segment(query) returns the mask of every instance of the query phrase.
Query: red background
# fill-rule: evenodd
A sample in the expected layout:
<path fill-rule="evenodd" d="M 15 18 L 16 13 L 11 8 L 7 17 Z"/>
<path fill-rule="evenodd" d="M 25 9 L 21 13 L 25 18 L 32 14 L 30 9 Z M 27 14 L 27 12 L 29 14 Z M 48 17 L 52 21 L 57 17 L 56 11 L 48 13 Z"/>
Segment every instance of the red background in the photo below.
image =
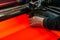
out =
<path fill-rule="evenodd" d="M 51 30 L 53 31 L 49 30 L 48 30 L 44 28 L 38 28 L 34 27 L 36 28 L 30 26 L 29 23 L 29 19 L 27 14 L 24 14 L 17 16 L 4 21 L 0 22 L 0 40 L 57 40 L 60 36 L 60 32 L 56 31 L 55 31 Z"/>

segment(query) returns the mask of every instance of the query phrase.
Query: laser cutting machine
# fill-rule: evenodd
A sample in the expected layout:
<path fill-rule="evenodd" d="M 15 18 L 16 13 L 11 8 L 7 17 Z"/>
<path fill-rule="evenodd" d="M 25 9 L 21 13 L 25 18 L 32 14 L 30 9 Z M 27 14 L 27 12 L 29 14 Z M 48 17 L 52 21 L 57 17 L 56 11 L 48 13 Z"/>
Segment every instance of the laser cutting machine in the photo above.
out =
<path fill-rule="evenodd" d="M 47 28 L 40 28 L 32 27 L 30 24 L 30 20 L 29 22 L 30 17 L 35 16 L 39 16 L 43 15 L 43 17 L 53 16 L 55 14 L 60 15 L 60 0 L 0 0 L 0 40 L 60 40 L 60 31 L 45 29 Z"/>

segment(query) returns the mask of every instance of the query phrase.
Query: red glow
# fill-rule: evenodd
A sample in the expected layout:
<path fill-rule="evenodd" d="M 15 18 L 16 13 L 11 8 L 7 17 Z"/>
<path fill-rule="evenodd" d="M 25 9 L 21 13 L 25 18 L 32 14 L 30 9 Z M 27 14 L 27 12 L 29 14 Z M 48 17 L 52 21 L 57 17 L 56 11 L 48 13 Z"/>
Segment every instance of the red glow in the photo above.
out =
<path fill-rule="evenodd" d="M 0 22 L 0 40 L 57 40 L 59 37 L 56 35 L 47 30 L 43 28 L 36 28 L 30 27 L 29 23 L 29 19 L 27 14 L 22 14 L 24 15 L 20 15 L 16 17 L 12 18 L 9 19 L 2 22 Z"/>

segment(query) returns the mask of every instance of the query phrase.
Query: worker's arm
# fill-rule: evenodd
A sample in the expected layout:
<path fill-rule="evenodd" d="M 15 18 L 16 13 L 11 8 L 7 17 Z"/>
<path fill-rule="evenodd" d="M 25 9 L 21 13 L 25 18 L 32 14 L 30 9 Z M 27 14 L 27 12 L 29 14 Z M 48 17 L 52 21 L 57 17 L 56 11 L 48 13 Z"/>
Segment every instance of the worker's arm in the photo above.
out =
<path fill-rule="evenodd" d="M 38 27 L 42 27 L 53 30 L 59 30 L 60 32 L 60 16 L 52 17 L 43 18 L 41 17 L 35 16 L 30 19 L 31 25 L 31 26 Z"/>

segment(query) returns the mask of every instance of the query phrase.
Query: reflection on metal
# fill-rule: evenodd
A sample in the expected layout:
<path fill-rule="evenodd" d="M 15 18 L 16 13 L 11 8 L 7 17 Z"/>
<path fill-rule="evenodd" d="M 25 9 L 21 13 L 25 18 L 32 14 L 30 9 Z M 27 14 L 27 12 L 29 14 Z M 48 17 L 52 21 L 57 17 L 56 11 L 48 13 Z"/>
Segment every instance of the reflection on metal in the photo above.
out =
<path fill-rule="evenodd" d="M 60 11 L 52 9 L 52 8 L 45 7 L 46 9 L 56 13 L 59 14 L 60 14 Z"/>
<path fill-rule="evenodd" d="M 50 6 L 47 7 L 54 8 L 60 10 L 60 7 Z"/>
<path fill-rule="evenodd" d="M 0 6 L 7 5 L 7 4 L 11 4 L 17 1 L 11 1 L 13 2 L 8 2 L 0 4 Z"/>
<path fill-rule="evenodd" d="M 24 4 L 26 5 L 20 5 L 9 8 L 4 9 L 0 10 L 0 12 L 6 11 L 9 10 L 17 9 L 18 8 L 23 9 L 23 8 L 28 6 L 28 4 Z"/>
<path fill-rule="evenodd" d="M 24 4 L 26 5 L 21 5 L 20 7 L 20 5 L 9 8 L 4 9 L 0 10 L 0 16 L 4 15 L 8 15 L 13 14 L 17 12 L 17 13 L 20 12 L 20 11 L 28 6 L 28 4 Z"/>
<path fill-rule="evenodd" d="M 45 0 L 38 0 L 38 7 L 42 5 L 40 4 Z"/>

